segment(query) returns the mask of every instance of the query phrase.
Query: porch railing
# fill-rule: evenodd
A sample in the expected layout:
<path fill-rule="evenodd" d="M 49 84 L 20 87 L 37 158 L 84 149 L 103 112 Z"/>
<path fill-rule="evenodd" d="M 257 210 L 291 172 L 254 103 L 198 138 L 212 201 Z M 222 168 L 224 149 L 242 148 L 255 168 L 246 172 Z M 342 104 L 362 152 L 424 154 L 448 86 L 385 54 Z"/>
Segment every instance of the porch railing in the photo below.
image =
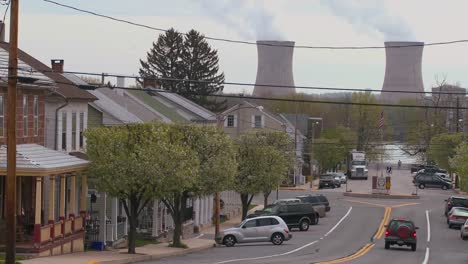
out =
<path fill-rule="evenodd" d="M 64 228 L 64 235 L 67 236 L 71 234 L 72 234 L 72 220 L 70 219 L 66 220 L 65 219 Z"/>
<path fill-rule="evenodd" d="M 47 225 L 46 226 L 42 226 L 40 230 L 40 242 L 41 244 L 45 242 L 49 242 L 51 239 L 51 235 L 50 237 L 51 231 L 51 226 Z"/>
<path fill-rule="evenodd" d="M 80 217 L 76 217 L 74 221 L 74 229 L 73 231 L 75 232 L 83 230 L 83 219 L 80 215 Z"/>
<path fill-rule="evenodd" d="M 62 236 L 62 223 L 60 222 L 58 222 L 54 224 L 54 234 L 55 238 L 61 238 Z"/>

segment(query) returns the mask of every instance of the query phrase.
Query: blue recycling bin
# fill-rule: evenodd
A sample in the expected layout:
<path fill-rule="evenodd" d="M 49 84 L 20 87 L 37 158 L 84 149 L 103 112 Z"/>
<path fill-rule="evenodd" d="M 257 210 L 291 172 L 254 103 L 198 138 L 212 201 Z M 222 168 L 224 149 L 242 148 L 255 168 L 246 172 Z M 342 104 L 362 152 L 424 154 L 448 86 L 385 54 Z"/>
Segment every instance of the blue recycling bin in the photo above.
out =
<path fill-rule="evenodd" d="M 93 243 L 92 241 L 91 248 L 95 250 L 103 251 L 105 247 L 104 242 L 98 241 L 94 241 Z"/>

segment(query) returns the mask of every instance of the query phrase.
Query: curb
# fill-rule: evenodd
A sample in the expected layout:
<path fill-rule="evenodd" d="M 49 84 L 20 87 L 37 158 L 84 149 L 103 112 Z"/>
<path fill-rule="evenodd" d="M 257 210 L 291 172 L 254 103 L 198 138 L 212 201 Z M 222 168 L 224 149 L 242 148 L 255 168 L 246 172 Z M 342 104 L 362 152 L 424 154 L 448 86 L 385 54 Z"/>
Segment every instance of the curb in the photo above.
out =
<path fill-rule="evenodd" d="M 303 191 L 310 190 L 310 188 L 302 188 L 286 187 L 280 187 L 279 190 L 283 190 L 296 191 Z"/>
<path fill-rule="evenodd" d="M 455 193 L 462 195 L 468 195 L 468 193 L 466 192 L 464 192 L 458 189 L 453 190 L 455 191 Z"/>
<path fill-rule="evenodd" d="M 196 252 L 212 248 L 215 246 L 212 244 L 208 244 L 198 247 L 185 249 L 180 251 L 167 253 L 163 253 L 155 255 L 148 255 L 134 256 L 124 259 L 116 260 L 112 260 L 97 262 L 95 263 L 102 264 L 125 264 L 138 262 L 154 260 L 158 260 L 162 258 L 169 257 L 178 256 Z"/>
<path fill-rule="evenodd" d="M 344 192 L 343 195 L 345 196 L 354 197 L 367 198 L 386 199 L 417 199 L 421 198 L 417 195 L 395 195 L 389 194 L 391 195 L 385 194 L 380 194 L 364 193 L 360 193 Z"/>

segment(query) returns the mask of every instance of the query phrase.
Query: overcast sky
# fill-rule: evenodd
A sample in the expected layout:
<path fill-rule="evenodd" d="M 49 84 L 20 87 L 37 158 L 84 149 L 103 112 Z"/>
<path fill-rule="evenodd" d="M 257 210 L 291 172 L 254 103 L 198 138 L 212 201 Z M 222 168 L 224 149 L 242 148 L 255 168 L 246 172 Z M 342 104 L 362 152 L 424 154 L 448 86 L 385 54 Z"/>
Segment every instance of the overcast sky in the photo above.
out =
<path fill-rule="evenodd" d="M 244 40 L 270 39 L 293 40 L 298 45 L 356 46 L 381 45 L 387 40 L 436 42 L 468 38 L 466 23 L 468 1 L 463 0 L 243 0 L 64 0 L 55 0 L 66 4 L 160 28 L 173 28 L 185 32 L 193 28 L 208 36 Z M 116 73 L 130 75 L 138 72 L 140 58 L 144 58 L 159 33 L 62 8 L 40 0 L 22 0 L 20 4 L 20 27 L 19 47 L 49 65 L 51 59 L 61 58 L 65 60 L 65 70 L 76 71 Z M 380 89 L 384 79 L 385 50 L 345 50 L 337 51 L 294 49 L 294 78 L 297 85 Z M 426 91 L 435 84 L 435 75 L 446 76 L 450 82 L 457 82 L 463 86 L 468 86 L 468 43 L 434 47 L 425 47 L 423 58 L 423 77 Z M 211 45 L 219 51 L 221 67 L 226 76 L 226 81 L 255 83 L 257 60 L 256 46 L 210 41 Z M 228 87 L 225 92 L 239 92 L 243 90 Z M 0 6 L 2 14 L 5 6 Z M 249 88 L 241 88 L 249 93 Z"/>

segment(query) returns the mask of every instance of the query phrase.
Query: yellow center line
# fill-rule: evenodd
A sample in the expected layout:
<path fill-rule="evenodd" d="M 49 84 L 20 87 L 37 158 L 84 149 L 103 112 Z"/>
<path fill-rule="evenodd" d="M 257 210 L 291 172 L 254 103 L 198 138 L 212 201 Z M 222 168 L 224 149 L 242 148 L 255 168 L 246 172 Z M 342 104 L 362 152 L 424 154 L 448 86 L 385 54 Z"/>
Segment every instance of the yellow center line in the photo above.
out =
<path fill-rule="evenodd" d="M 351 202 L 365 204 L 375 206 L 382 207 L 386 207 L 386 205 L 375 203 L 368 202 L 364 201 L 357 200 L 347 199 L 343 199 L 341 200 Z"/>
<path fill-rule="evenodd" d="M 401 204 L 393 206 L 392 207 L 392 208 L 396 208 L 408 206 L 417 205 L 421 203 L 407 203 L 405 204 Z"/>
<path fill-rule="evenodd" d="M 368 243 L 365 245 L 356 252 L 353 254 L 349 256 L 337 259 L 328 261 L 316 263 L 317 264 L 334 264 L 341 263 L 353 260 L 365 255 L 366 254 L 376 245 L 373 243 Z M 379 225 L 379 227 L 375 235 L 374 234 L 374 239 L 380 239 L 383 235 L 385 230 L 385 226 L 388 222 L 390 218 L 392 209 L 391 207 L 385 207 L 385 212 L 383 217 Z"/>

